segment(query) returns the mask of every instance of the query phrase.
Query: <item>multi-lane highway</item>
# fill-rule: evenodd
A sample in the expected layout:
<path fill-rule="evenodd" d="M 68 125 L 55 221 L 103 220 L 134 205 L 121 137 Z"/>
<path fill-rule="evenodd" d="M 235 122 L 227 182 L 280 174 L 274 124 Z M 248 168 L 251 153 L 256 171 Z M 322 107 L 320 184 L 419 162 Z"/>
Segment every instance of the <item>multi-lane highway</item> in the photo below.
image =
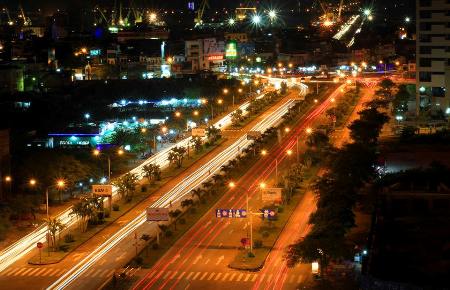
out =
<path fill-rule="evenodd" d="M 0 273 L 8 267 L 32 251 L 35 250 L 37 242 L 45 242 L 45 237 L 47 232 L 47 228 L 45 224 L 42 224 L 32 232 L 11 245 L 0 252 Z M 190 137 L 164 149 L 153 156 L 131 171 L 132 173 L 136 173 L 142 179 L 143 170 L 142 169 L 145 164 L 155 164 L 160 165 L 161 168 L 168 166 L 169 163 L 167 158 L 169 152 L 173 147 L 180 146 L 186 146 L 190 141 Z M 75 217 L 70 215 L 71 207 L 56 216 L 64 224 L 68 227 L 72 226 L 75 222 Z M 231 113 L 218 120 L 214 125 L 218 128 L 225 128 L 231 124 Z M 246 102 L 239 107 L 243 112 L 248 107 L 249 102 Z M 302 88 L 305 93 L 308 87 L 304 86 Z M 263 98 L 265 94 L 261 94 L 258 98 Z M 112 195 L 116 195 L 115 189 Z"/>
<path fill-rule="evenodd" d="M 110 232 L 118 232 L 112 236 L 104 235 L 97 235 L 62 262 L 57 267 L 53 266 L 37 268 L 25 266 L 28 255 L 24 255 L 17 264 L 0 274 L 0 282 L 4 279 L 11 281 L 10 277 L 21 277 L 17 284 L 13 282 L 8 289 L 23 289 L 23 284 L 32 281 L 39 281 L 44 285 L 50 285 L 60 274 L 65 273 L 52 287 L 63 288 L 81 276 L 90 275 L 93 270 L 99 282 L 103 281 L 114 269 L 118 267 L 129 258 L 124 256 L 123 246 L 130 246 L 130 238 L 134 236 L 133 232 L 137 229 L 141 232 L 151 233 L 153 225 L 144 223 L 143 212 L 145 205 L 132 211 L 131 217 L 126 217 L 120 220 Z M 238 154 L 238 149 L 242 150 L 250 143 L 243 132 L 240 138 L 224 146 L 228 147 L 222 151 L 215 150 L 208 159 L 210 161 L 192 170 L 192 174 L 181 177 L 182 182 L 169 184 L 166 194 L 161 194 L 157 201 L 157 195 L 152 199 L 148 199 L 156 206 L 166 206 L 171 202 L 175 207 L 179 201 L 195 187 L 208 178 L 208 175 L 218 171 L 221 166 Z M 294 101 L 286 100 L 277 105 L 255 121 L 257 125 L 253 127 L 249 127 L 245 130 L 255 129 L 263 131 L 277 123 Z M 108 258 L 115 249 L 120 252 L 111 263 L 105 263 L 105 254 Z M 156 155 L 151 162 L 158 162 L 158 157 L 160 162 L 167 162 L 165 158 Z M 79 263 L 69 271 L 74 262 Z M 228 123 L 222 119 L 222 127 Z M 104 264 L 108 264 L 106 268 L 102 268 Z M 96 243 L 101 246 L 97 248 Z M 94 285 L 88 282 L 89 286 Z M 39 277 L 33 276 L 39 274 Z"/>
<path fill-rule="evenodd" d="M 282 284 L 294 289 L 297 284 L 305 279 L 311 269 L 306 265 L 301 265 L 293 269 L 289 273 L 285 270 L 279 272 L 278 268 L 285 264 L 282 257 L 287 244 L 292 242 L 307 231 L 307 223 L 309 214 L 314 210 L 315 204 L 311 193 L 307 193 L 299 205 L 299 209 L 292 218 L 296 221 L 290 226 L 291 232 L 280 236 L 274 251 L 271 252 L 263 271 L 257 273 L 237 271 L 227 267 L 237 253 L 241 238 L 246 236 L 248 229 L 248 223 L 243 219 L 216 219 L 214 208 L 245 208 L 246 196 L 242 191 L 230 190 L 224 196 L 210 212 L 206 215 L 163 256 L 152 268 L 148 270 L 134 286 L 134 289 L 226 289 L 242 287 L 249 288 L 263 288 L 276 279 L 276 285 Z M 252 205 L 259 200 L 259 192 L 258 183 L 267 181 L 274 172 L 275 162 L 281 163 L 286 156 L 286 151 L 294 147 L 298 136 L 304 136 L 306 128 L 321 114 L 325 111 L 331 99 L 338 97 L 341 92 L 339 87 L 321 104 L 302 117 L 298 125 L 288 137 L 282 143 L 271 150 L 267 158 L 263 158 L 254 166 L 238 181 L 239 185 L 247 191 Z M 271 287 L 266 289 L 280 289 Z"/>

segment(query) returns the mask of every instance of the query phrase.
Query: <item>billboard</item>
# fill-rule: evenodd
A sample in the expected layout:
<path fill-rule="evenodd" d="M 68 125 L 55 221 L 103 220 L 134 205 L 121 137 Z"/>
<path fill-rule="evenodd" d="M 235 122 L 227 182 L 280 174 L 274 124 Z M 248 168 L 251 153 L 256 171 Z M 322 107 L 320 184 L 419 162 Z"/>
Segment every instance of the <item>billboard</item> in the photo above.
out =
<path fill-rule="evenodd" d="M 94 196 L 101 197 L 111 197 L 112 195 L 112 185 L 92 185 L 92 191 Z"/>
<path fill-rule="evenodd" d="M 206 57 L 213 56 L 224 55 L 225 49 L 224 45 L 225 46 L 223 41 L 217 41 L 216 38 L 208 38 L 203 40 L 203 53 Z"/>
<path fill-rule="evenodd" d="M 267 188 L 263 190 L 262 191 L 262 201 L 265 202 L 270 202 L 281 203 L 282 199 L 282 188 Z"/>
<path fill-rule="evenodd" d="M 253 56 L 255 53 L 255 44 L 253 43 L 241 43 L 237 44 L 237 51 L 238 55 L 242 57 L 245 56 Z"/>
<path fill-rule="evenodd" d="M 206 134 L 205 129 L 201 128 L 193 128 L 192 130 L 192 134 L 190 134 L 194 137 L 202 137 L 206 136 Z"/>
<path fill-rule="evenodd" d="M 236 41 L 231 41 L 227 43 L 225 50 L 225 57 L 228 59 L 236 59 L 238 55 L 237 49 L 237 45 Z"/>
<path fill-rule="evenodd" d="M 146 210 L 147 221 L 169 221 L 169 209 L 167 208 L 156 208 L 148 207 Z"/>

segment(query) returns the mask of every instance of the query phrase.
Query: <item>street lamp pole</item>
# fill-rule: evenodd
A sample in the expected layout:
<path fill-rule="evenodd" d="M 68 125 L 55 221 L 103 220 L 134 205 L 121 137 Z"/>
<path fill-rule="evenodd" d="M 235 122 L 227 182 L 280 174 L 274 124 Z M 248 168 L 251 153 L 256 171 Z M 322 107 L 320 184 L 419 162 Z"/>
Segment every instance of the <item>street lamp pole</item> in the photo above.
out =
<path fill-rule="evenodd" d="M 111 156 L 107 155 L 108 163 L 108 180 L 110 184 L 111 182 L 111 162 L 110 157 Z"/>

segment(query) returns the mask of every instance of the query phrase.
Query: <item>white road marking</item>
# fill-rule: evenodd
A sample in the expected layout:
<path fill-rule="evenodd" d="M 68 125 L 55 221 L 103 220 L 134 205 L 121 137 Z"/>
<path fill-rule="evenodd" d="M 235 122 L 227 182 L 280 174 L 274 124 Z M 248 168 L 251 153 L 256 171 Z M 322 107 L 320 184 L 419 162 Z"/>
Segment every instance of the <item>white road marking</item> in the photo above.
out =
<path fill-rule="evenodd" d="M 188 281 L 190 278 L 194 273 L 195 272 L 190 272 L 186 278 Z"/>
<path fill-rule="evenodd" d="M 179 280 L 184 276 L 186 272 L 182 272 L 178 277 L 177 279 Z"/>
<path fill-rule="evenodd" d="M 202 280 L 206 277 L 204 276 L 207 276 L 208 272 L 205 272 L 200 278 L 199 280 L 201 281 Z"/>
<path fill-rule="evenodd" d="M 251 275 L 252 274 L 247 274 L 245 279 L 244 280 L 246 283 L 248 281 Z"/>
<path fill-rule="evenodd" d="M 209 263 L 210 259 L 207 259 L 204 264 L 205 264 L 205 265 Z"/>
<path fill-rule="evenodd" d="M 229 281 L 232 281 L 237 274 L 238 273 L 234 273 L 230 276 Z"/>
<path fill-rule="evenodd" d="M 18 275 L 22 272 L 26 270 L 26 268 L 22 268 L 20 269 L 16 272 L 12 275 L 14 276 L 17 276 Z"/>
<path fill-rule="evenodd" d="M 215 281 L 216 281 L 221 277 L 222 273 L 218 273 L 218 274 L 214 280 Z"/>
<path fill-rule="evenodd" d="M 258 275 L 259 274 L 254 274 L 254 275 L 251 280 L 251 282 L 254 282 L 256 279 Z"/>
<path fill-rule="evenodd" d="M 163 277 L 163 279 L 166 279 L 172 272 L 173 271 L 170 271 L 166 272 L 166 273 Z"/>
<path fill-rule="evenodd" d="M 34 273 L 35 273 L 41 269 L 42 268 L 34 268 L 33 271 L 32 271 L 27 275 L 31 275 L 29 276 L 33 275 L 34 277 Z"/>
<path fill-rule="evenodd" d="M 225 281 L 226 279 L 229 275 L 229 273 L 225 273 L 221 280 L 221 281 Z"/>
<path fill-rule="evenodd" d="M 192 280 L 196 280 L 197 278 L 201 273 L 202 272 L 198 272 L 193 276 Z"/>
<path fill-rule="evenodd" d="M 210 280 L 214 277 L 215 273 L 216 272 L 212 272 L 208 278 L 207 280 L 209 281 Z"/>
<path fill-rule="evenodd" d="M 303 277 L 302 274 L 300 274 L 297 280 L 297 283 L 300 283 L 301 282 Z"/>
<path fill-rule="evenodd" d="M 241 273 L 238 277 L 236 281 L 240 281 L 242 278 L 244 274 L 245 273 Z"/>
<path fill-rule="evenodd" d="M 172 275 L 171 275 L 169 279 L 174 279 L 178 272 L 179 271 L 174 271 Z"/>
<path fill-rule="evenodd" d="M 33 268 L 25 268 L 28 270 L 26 270 L 23 272 L 22 272 L 20 276 L 24 276 L 29 272 L 33 270 Z"/>

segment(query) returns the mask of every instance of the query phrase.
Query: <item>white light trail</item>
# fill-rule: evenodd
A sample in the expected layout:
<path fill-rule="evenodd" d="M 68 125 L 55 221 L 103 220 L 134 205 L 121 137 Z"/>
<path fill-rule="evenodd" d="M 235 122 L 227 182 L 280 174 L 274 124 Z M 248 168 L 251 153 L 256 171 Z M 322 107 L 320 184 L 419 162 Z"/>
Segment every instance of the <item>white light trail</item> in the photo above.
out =
<path fill-rule="evenodd" d="M 167 207 L 171 202 L 175 203 L 182 200 L 188 195 L 190 195 L 192 190 L 199 186 L 214 174 L 219 172 L 222 166 L 237 156 L 244 149 L 250 145 L 253 141 L 247 140 L 246 136 L 243 136 L 234 143 L 180 182 L 180 183 L 154 203 L 151 207 Z M 107 253 L 117 245 L 124 239 L 135 232 L 143 224 L 154 226 L 154 223 L 146 223 L 146 213 L 142 212 L 130 222 L 124 226 L 117 232 L 52 284 L 47 289 L 63 289 L 71 286 L 72 283 Z M 259 131 L 263 132 L 272 127 L 277 125 L 282 122 L 282 118 L 288 111 L 290 107 L 294 104 L 294 100 L 288 100 L 258 124 L 251 129 L 254 131 Z M 121 251 L 126 251 L 125 248 L 131 246 L 129 243 L 125 243 L 120 246 Z"/>

